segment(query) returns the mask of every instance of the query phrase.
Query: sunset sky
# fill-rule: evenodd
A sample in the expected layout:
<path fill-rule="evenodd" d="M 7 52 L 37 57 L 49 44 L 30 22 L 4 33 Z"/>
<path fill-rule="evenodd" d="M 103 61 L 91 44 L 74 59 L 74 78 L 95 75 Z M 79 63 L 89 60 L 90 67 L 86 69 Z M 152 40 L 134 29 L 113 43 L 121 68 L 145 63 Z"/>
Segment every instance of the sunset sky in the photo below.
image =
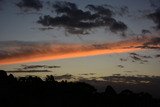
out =
<path fill-rule="evenodd" d="M 56 0 L 0 0 L 0 69 L 4 70 L 17 76 L 35 75 L 43 78 L 47 75 L 53 75 L 57 76 L 57 79 L 68 79 L 75 80 L 79 79 L 92 80 L 103 80 L 106 76 L 129 77 L 135 77 L 139 78 L 144 76 L 149 78 L 157 76 L 160 77 L 160 4 L 160 0 L 64 0 L 66 1 Z M 147 83 L 148 79 L 144 82 Z"/>

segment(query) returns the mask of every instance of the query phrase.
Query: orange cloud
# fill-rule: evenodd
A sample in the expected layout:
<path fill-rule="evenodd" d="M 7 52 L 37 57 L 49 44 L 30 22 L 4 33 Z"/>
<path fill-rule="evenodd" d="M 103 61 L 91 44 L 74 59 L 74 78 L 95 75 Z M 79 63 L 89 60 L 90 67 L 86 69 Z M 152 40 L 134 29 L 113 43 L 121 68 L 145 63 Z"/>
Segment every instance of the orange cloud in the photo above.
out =
<path fill-rule="evenodd" d="M 86 45 L 78 44 L 63 44 L 45 43 L 24 43 L 18 42 L 13 44 L 12 42 L 10 45 L 3 46 L 2 50 L 0 50 L 0 65 L 15 64 L 19 63 L 36 62 L 42 61 L 53 60 L 69 58 L 83 57 L 90 56 L 106 54 L 121 53 L 129 52 L 134 51 L 140 50 L 142 49 L 137 47 L 142 47 L 144 43 L 148 42 L 150 39 L 148 38 L 142 39 L 132 38 L 131 38 L 126 40 L 112 43 L 98 44 L 90 44 Z"/>

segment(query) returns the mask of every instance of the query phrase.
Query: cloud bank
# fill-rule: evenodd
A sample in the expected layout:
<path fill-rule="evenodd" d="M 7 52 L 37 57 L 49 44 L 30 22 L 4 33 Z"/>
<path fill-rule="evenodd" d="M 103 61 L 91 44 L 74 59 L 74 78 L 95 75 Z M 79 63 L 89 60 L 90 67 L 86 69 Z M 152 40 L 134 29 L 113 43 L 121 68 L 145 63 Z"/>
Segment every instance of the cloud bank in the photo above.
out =
<path fill-rule="evenodd" d="M 126 52 L 130 52 L 143 49 L 160 49 L 160 46 L 158 42 L 160 38 L 158 37 L 149 37 L 143 38 L 143 37 L 138 39 L 136 38 L 132 38 L 121 41 L 116 42 L 112 43 L 94 44 L 69 44 L 48 42 L 24 42 L 16 41 L 0 42 L 0 65 L 10 64 L 23 63 L 30 62 L 34 62 L 50 60 L 62 59 L 69 58 L 81 57 L 98 55 L 105 54 L 122 53 Z"/>

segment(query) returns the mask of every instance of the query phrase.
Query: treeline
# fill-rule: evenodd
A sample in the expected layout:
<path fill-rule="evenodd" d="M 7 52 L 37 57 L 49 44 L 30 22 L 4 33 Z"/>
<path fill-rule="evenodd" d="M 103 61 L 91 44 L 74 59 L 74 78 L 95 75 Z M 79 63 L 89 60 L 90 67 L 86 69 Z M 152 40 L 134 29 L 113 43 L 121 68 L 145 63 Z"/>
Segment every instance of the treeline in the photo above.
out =
<path fill-rule="evenodd" d="M 86 83 L 82 82 L 69 82 L 65 81 L 57 82 L 51 74 L 51 76 L 47 76 L 45 80 L 40 79 L 42 78 L 32 76 L 16 78 L 11 74 L 7 75 L 6 71 L 0 70 L 0 107 L 32 107 L 160 107 L 160 101 L 159 99 L 155 99 L 148 93 L 143 92 L 139 93 L 133 93 L 133 92 L 129 90 L 125 90 L 119 93 L 115 93 L 117 92 L 110 86 L 107 86 L 105 91 L 100 93 L 92 86 Z"/>

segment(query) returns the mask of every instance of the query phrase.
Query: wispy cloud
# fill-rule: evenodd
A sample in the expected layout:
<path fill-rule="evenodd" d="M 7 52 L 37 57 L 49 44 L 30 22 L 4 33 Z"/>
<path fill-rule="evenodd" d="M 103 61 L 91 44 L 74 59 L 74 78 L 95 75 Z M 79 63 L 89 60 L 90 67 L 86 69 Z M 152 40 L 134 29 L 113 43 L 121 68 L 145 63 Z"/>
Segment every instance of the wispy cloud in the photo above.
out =
<path fill-rule="evenodd" d="M 73 75 L 69 74 L 65 74 L 63 75 L 55 76 L 53 77 L 57 80 L 66 80 L 75 79 L 75 77 Z"/>
<path fill-rule="evenodd" d="M 60 66 L 52 65 L 54 66 L 45 65 L 21 65 L 21 69 L 27 70 L 30 69 L 28 70 L 33 69 L 41 69 L 39 68 L 47 69 L 58 68 L 62 67 Z"/>
<path fill-rule="evenodd" d="M 124 68 L 124 66 L 122 65 L 116 65 L 120 68 Z"/>
<path fill-rule="evenodd" d="M 35 73 L 48 72 L 53 72 L 49 70 L 13 70 L 11 71 L 5 71 L 8 73 Z"/>
<path fill-rule="evenodd" d="M 127 52 L 131 52 L 137 50 L 146 49 L 148 46 L 150 50 L 150 46 L 155 47 L 154 49 L 158 49 L 160 48 L 159 44 L 151 44 L 153 40 L 158 39 L 159 41 L 159 38 L 157 37 L 147 37 L 146 38 L 142 38 L 136 39 L 138 38 L 132 38 L 117 42 L 110 43 L 96 44 L 68 44 L 56 43 L 48 42 L 50 43 L 44 42 L 46 43 L 40 42 L 22 42 L 16 41 L 0 42 L 0 65 L 11 64 L 21 63 L 30 62 L 34 62 L 50 60 L 62 59 L 66 58 L 70 58 L 81 57 L 98 55 L 105 54 L 122 53 Z"/>

